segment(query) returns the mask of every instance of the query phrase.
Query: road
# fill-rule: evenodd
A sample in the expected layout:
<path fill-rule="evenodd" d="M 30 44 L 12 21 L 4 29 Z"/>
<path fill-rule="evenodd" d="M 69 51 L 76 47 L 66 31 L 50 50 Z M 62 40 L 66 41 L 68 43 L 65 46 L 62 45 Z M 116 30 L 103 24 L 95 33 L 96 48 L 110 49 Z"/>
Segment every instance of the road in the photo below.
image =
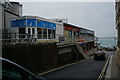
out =
<path fill-rule="evenodd" d="M 107 60 L 108 59 L 104 60 L 94 60 L 92 56 L 92 58 L 86 60 L 82 62 L 69 66 L 55 71 L 48 73 L 42 76 L 48 79 L 49 80 L 82 80 L 86 79 L 89 80 L 87 79 L 96 80 L 97 79 L 99 75 L 102 70 L 103 67 Z"/>

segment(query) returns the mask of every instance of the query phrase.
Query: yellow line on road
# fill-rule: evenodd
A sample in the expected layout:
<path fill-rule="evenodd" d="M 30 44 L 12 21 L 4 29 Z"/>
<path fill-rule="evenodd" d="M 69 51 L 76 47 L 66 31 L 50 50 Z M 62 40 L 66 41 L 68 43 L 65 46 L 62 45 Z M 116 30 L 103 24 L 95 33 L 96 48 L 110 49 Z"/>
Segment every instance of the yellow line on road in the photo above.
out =
<path fill-rule="evenodd" d="M 47 71 L 39 74 L 37 74 L 41 76 L 42 75 L 55 71 L 69 66 L 83 62 L 93 57 L 94 56 L 91 57 L 86 59 L 76 62 L 62 66 L 63 67 L 60 67 Z"/>
<path fill-rule="evenodd" d="M 101 72 L 98 78 L 96 79 L 99 80 L 104 80 L 101 78 L 103 78 L 105 74 L 104 74 L 107 68 L 108 63 L 109 65 L 109 61 L 111 57 L 110 54 Z"/>

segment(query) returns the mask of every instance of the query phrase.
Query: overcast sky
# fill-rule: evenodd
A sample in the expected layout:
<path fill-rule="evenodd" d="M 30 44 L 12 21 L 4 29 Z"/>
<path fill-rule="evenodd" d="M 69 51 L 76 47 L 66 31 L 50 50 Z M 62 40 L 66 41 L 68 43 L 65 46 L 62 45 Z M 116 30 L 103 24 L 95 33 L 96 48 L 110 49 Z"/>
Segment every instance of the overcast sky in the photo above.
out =
<path fill-rule="evenodd" d="M 23 6 L 23 15 L 39 16 L 45 18 L 51 19 L 56 18 L 67 18 L 69 23 L 71 24 L 78 25 L 78 26 L 92 30 L 96 31 L 95 32 L 95 35 L 99 37 L 112 37 L 116 36 L 115 21 L 115 14 L 114 3 L 112 2 L 22 2 Z"/>

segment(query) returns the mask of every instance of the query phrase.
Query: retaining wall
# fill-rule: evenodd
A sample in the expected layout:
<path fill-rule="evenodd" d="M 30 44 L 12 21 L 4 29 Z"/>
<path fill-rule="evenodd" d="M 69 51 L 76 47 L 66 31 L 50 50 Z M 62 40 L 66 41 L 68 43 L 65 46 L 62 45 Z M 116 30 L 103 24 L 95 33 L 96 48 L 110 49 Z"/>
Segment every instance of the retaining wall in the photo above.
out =
<path fill-rule="evenodd" d="M 32 44 L 28 43 L 30 44 L 21 43 L 23 44 L 3 44 L 2 49 L 3 53 L 2 51 L 2 56 L 5 58 L 10 60 L 24 67 L 34 73 L 40 73 L 56 67 L 58 67 L 72 62 L 78 60 L 78 58 L 77 58 L 79 54 L 77 51 L 77 47 L 76 49 L 74 44 L 74 46 L 67 46 L 59 48 L 57 47 L 56 43 L 46 43 Z"/>
<path fill-rule="evenodd" d="M 42 71 L 45 70 L 56 67 L 58 63 L 57 64 L 58 59 L 57 56 L 58 58 L 57 53 L 58 53 L 57 50 L 56 43 L 46 43 L 42 44 L 3 44 L 2 52 L 3 50 L 2 55 L 3 57 L 17 63 L 18 64 L 26 68 L 34 73 L 37 73 Z"/>

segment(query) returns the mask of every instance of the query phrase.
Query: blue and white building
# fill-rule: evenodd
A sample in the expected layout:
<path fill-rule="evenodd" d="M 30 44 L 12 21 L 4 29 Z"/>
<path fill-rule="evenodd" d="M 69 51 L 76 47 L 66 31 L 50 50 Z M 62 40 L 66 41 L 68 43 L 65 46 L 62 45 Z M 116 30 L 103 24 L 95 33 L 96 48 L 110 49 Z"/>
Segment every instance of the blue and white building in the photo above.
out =
<path fill-rule="evenodd" d="M 43 41 L 51 39 L 55 39 L 57 38 L 56 36 L 57 34 L 62 35 L 64 34 L 63 28 L 63 24 L 58 22 L 57 22 L 47 19 L 35 16 L 22 16 L 16 19 L 13 19 L 11 22 L 11 29 L 14 29 L 12 30 L 16 29 L 17 33 L 19 36 L 16 37 L 19 38 L 31 38 L 31 37 L 36 39 L 39 40 L 37 41 L 42 40 L 40 41 L 45 40 Z"/>

